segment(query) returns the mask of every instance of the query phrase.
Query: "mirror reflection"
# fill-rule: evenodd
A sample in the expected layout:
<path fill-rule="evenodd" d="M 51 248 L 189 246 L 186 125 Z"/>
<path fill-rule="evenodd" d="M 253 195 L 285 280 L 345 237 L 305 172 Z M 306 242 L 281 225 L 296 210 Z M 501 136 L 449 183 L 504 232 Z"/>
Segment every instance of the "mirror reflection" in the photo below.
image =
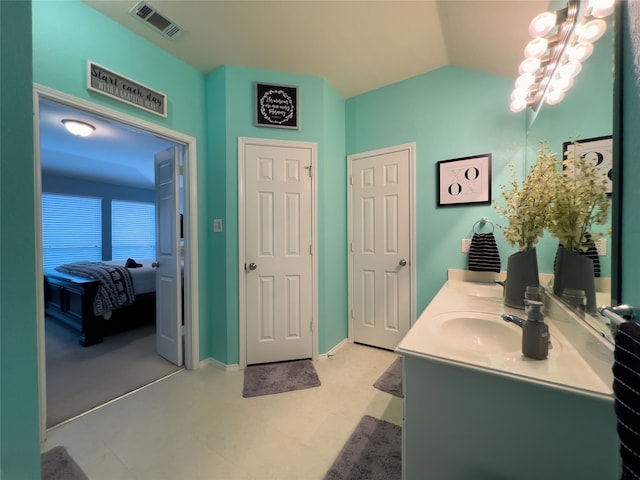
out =
<path fill-rule="evenodd" d="M 534 163 L 542 141 L 546 141 L 554 153 L 562 160 L 565 143 L 575 140 L 588 144 L 613 135 L 613 99 L 614 29 L 612 20 L 608 20 L 608 27 L 604 36 L 597 41 L 592 56 L 583 63 L 582 71 L 575 79 L 574 85 L 567 93 L 563 101 L 555 105 L 542 104 L 537 112 L 528 111 L 529 126 L 526 135 L 526 164 L 527 170 Z M 596 278 L 596 301 L 598 305 L 610 305 L 611 257 L 612 236 L 616 233 L 611 231 L 611 213 L 606 225 L 599 226 L 597 231 L 592 232 L 605 234 L 603 240 L 599 245 L 600 278 Z M 557 239 L 553 238 L 546 232 L 537 245 L 539 269 L 541 274 L 552 274 L 555 255 L 558 245 Z"/>

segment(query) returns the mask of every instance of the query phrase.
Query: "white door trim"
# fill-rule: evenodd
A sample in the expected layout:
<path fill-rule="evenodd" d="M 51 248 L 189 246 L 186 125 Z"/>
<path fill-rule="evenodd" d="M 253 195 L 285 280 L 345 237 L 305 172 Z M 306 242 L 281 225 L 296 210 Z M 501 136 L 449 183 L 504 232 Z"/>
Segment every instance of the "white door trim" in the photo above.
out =
<path fill-rule="evenodd" d="M 40 124 L 39 99 L 45 99 L 64 104 L 121 123 L 166 139 L 170 141 L 184 145 L 184 164 L 183 181 L 184 193 L 183 202 L 185 238 L 184 251 L 185 274 L 184 279 L 185 351 L 185 368 L 196 370 L 199 366 L 199 325 L 198 242 L 197 163 L 197 149 L 196 138 L 84 100 L 36 83 L 33 86 L 34 130 L 34 154 L 36 259 L 42 259 L 42 228 L 40 200 L 42 193 L 39 122 Z M 35 280 L 36 288 L 37 307 L 40 403 L 40 419 L 41 441 L 46 438 L 46 371 L 44 309 L 43 261 L 39 260 L 36 264 Z"/>
<path fill-rule="evenodd" d="M 245 302 L 246 290 L 244 268 L 246 262 L 245 255 L 244 229 L 245 213 L 244 170 L 245 155 L 246 147 L 250 145 L 261 146 L 299 148 L 310 149 L 312 164 L 311 200 L 312 208 L 311 226 L 312 230 L 312 308 L 312 359 L 317 361 L 318 349 L 318 294 L 317 287 L 318 283 L 317 244 L 317 144 L 312 142 L 289 141 L 243 137 L 238 137 L 238 254 L 239 262 L 238 266 L 239 278 L 239 340 L 240 368 L 246 368 L 247 364 L 246 345 L 246 317 Z"/>
<path fill-rule="evenodd" d="M 348 226 L 348 254 L 349 258 L 348 267 L 348 310 L 349 314 L 348 335 L 349 342 L 353 343 L 353 248 L 352 213 L 352 192 L 353 188 L 352 169 L 353 161 L 363 158 L 379 155 L 384 155 L 401 151 L 408 150 L 409 154 L 410 189 L 409 196 L 409 212 L 410 272 L 411 289 L 410 294 L 410 325 L 412 326 L 416 319 L 416 298 L 417 294 L 416 277 L 417 264 L 416 255 L 416 206 L 415 185 L 416 143 L 412 142 L 395 146 L 349 155 L 347 164 L 348 202 L 347 210 Z"/>

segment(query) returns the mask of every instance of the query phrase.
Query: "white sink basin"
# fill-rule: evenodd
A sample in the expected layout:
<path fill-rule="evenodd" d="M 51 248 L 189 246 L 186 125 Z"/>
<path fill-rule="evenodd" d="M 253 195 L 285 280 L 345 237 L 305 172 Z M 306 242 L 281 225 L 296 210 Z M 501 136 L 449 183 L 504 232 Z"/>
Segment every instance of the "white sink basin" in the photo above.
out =
<path fill-rule="evenodd" d="M 504 353 L 515 352 L 521 350 L 522 332 L 520 327 L 507 323 L 499 315 L 479 312 L 451 312 L 432 319 L 438 323 L 437 330 L 442 339 L 456 347 L 484 353 Z"/>
<path fill-rule="evenodd" d="M 503 296 L 503 286 L 493 283 L 473 283 L 475 284 L 465 285 L 464 293 L 471 296 L 483 298 L 487 298 L 498 299 L 502 300 Z"/>

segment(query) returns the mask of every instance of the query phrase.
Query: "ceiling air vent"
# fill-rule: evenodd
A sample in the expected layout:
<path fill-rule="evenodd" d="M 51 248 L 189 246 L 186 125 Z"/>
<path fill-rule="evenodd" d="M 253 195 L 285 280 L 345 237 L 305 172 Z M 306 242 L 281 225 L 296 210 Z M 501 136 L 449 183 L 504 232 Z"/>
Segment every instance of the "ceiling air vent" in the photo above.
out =
<path fill-rule="evenodd" d="M 184 31 L 178 24 L 170 20 L 150 5 L 143 1 L 139 1 L 129 12 L 132 16 L 136 18 L 158 32 L 165 37 L 171 39 L 176 39 Z"/>

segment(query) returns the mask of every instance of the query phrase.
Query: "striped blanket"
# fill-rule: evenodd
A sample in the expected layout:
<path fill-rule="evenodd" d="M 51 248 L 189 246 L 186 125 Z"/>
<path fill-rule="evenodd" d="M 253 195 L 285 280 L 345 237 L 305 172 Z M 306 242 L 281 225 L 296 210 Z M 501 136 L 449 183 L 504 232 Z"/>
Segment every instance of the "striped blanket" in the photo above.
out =
<path fill-rule="evenodd" d="M 67 274 L 99 281 L 100 285 L 93 305 L 94 315 L 107 315 L 115 309 L 133 304 L 135 300 L 133 285 L 131 275 L 127 268 L 98 262 L 83 261 L 61 265 L 55 268 L 56 270 Z"/>

